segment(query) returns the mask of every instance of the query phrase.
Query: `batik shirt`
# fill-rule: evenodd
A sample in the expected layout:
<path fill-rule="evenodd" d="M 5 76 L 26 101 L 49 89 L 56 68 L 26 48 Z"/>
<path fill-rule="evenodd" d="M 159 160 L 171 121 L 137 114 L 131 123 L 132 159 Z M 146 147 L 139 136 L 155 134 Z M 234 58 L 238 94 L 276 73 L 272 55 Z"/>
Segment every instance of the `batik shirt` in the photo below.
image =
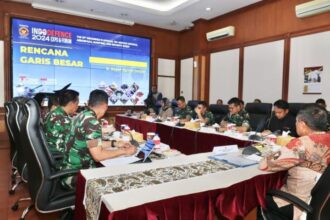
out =
<path fill-rule="evenodd" d="M 181 119 L 188 119 L 190 120 L 192 118 L 193 112 L 191 108 L 187 105 L 186 104 L 185 108 L 181 109 L 178 110 L 176 114 L 176 116 L 180 117 L 178 118 Z"/>
<path fill-rule="evenodd" d="M 224 118 L 223 121 L 230 123 L 232 123 L 236 125 L 237 126 L 243 126 L 249 128 L 250 126 L 250 121 L 249 114 L 244 110 L 242 110 L 236 114 L 232 114 L 228 113 Z"/>
<path fill-rule="evenodd" d="M 275 171 L 288 170 L 288 177 L 285 185 L 280 189 L 291 194 L 292 194 L 306 202 L 308 202 L 310 198 L 311 189 L 316 185 L 316 181 L 330 163 L 330 133 L 320 132 L 294 139 L 285 147 L 282 147 L 279 155 L 270 159 L 263 159 L 260 163 L 260 169 L 270 171 Z M 279 207 L 290 204 L 283 200 L 274 197 L 274 200 Z M 298 208 L 294 208 L 294 219 L 299 219 L 301 212 Z"/>
<path fill-rule="evenodd" d="M 87 141 L 97 139 L 101 142 L 102 133 L 102 129 L 94 111 L 90 109 L 87 109 L 82 112 L 76 116 L 72 123 L 71 130 L 70 128 L 69 134 L 66 139 L 66 157 L 64 161 L 63 167 L 66 169 L 85 169 L 95 167 L 95 163 L 89 152 L 88 146 L 87 145 Z"/>
<path fill-rule="evenodd" d="M 63 109 L 63 108 L 59 106 L 49 113 L 46 118 L 43 127 L 44 125 L 44 130 L 49 149 L 52 153 L 59 152 L 64 153 L 65 151 L 65 138 L 68 133 L 69 133 L 71 124 L 71 119 L 68 115 Z"/>

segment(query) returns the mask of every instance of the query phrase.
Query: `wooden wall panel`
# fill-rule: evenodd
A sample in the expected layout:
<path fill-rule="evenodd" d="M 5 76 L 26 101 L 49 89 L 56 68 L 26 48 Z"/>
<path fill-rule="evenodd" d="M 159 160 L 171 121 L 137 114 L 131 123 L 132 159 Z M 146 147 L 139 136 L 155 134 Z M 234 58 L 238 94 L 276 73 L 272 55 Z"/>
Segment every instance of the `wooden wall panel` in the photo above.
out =
<path fill-rule="evenodd" d="M 151 84 L 157 84 L 157 57 L 180 60 L 189 57 L 199 56 L 214 52 L 235 48 L 241 48 L 245 46 L 264 42 L 282 39 L 288 39 L 292 36 L 326 30 L 330 30 L 330 12 L 302 19 L 295 18 L 295 5 L 309 1 L 310 0 L 265 0 L 258 3 L 218 17 L 208 21 L 201 19 L 195 21 L 193 29 L 176 32 L 137 24 L 131 27 L 129 26 L 95 20 L 34 9 L 29 4 L 16 3 L 5 1 L 0 2 L 0 34 L 0 38 L 9 41 L 9 18 L 12 16 L 38 20 L 101 30 L 148 37 L 152 38 L 152 69 Z M 236 28 L 236 36 L 231 38 L 210 42 L 206 41 L 205 34 L 210 31 L 224 27 L 233 24 Z M 7 75 L 10 71 L 9 66 L 9 61 L 5 65 Z M 210 86 L 206 80 L 205 90 Z M 206 63 L 205 70 L 209 69 L 209 63 Z M 112 111 L 120 111 L 121 109 L 113 108 Z M 286 60 L 285 69 L 289 64 L 288 60 Z M 287 89 L 284 84 L 284 97 Z M 9 53 L 4 57 L 9 60 Z M 204 91 L 205 97 L 207 99 L 207 91 Z M 6 46 L 8 52 L 9 44 L 4 46 Z M 180 88 L 176 88 L 177 94 Z M 181 75 L 178 71 L 177 75 Z M 197 75 L 196 78 L 201 76 Z"/>
<path fill-rule="evenodd" d="M 181 32 L 179 43 L 180 47 L 179 51 L 180 55 L 185 57 L 189 56 L 196 55 L 196 51 L 202 51 L 214 52 L 257 43 L 272 40 L 283 39 L 289 35 L 294 35 L 309 31 L 313 32 L 324 29 L 330 29 L 330 12 L 306 18 L 300 19 L 295 16 L 295 5 L 310 1 L 308 0 L 265 0 L 261 2 L 238 10 L 202 23 L 203 27 L 195 27 L 190 30 Z M 231 25 L 236 27 L 236 36 L 212 42 L 207 42 L 205 34 L 210 31 L 225 27 Z M 199 40 L 199 46 L 203 48 L 196 48 L 192 41 L 196 35 Z M 189 41 L 188 45 L 184 44 Z"/>
<path fill-rule="evenodd" d="M 198 57 L 204 54 L 222 51 L 235 48 L 241 48 L 240 64 L 239 91 L 238 90 L 239 97 L 243 97 L 243 69 L 244 59 L 242 56 L 244 52 L 243 49 L 246 46 L 279 40 L 285 40 L 285 49 L 283 73 L 282 98 L 287 99 L 288 95 L 288 81 L 289 75 L 288 70 L 290 63 L 289 57 L 290 55 L 290 41 L 291 37 L 314 33 L 324 31 L 330 30 L 330 12 L 301 19 L 296 17 L 295 12 L 295 6 L 310 0 L 266 0 L 218 17 L 208 21 L 205 20 L 194 22 L 195 26 L 190 30 L 182 31 L 179 41 L 179 57 Z M 236 30 L 236 36 L 216 41 L 207 42 L 205 35 L 207 32 L 222 28 L 231 25 L 235 26 Z M 209 81 L 205 81 L 204 89 L 209 89 Z M 208 69 L 210 64 L 208 62 L 205 68 Z M 207 95 L 203 98 L 207 99 Z"/>
<path fill-rule="evenodd" d="M 4 17 L 3 8 L 1 6 L 1 2 L 0 5 L 0 40 L 3 40 L 4 38 L 4 26 L 3 28 L 4 24 Z"/>
<path fill-rule="evenodd" d="M 194 45 L 193 44 L 193 36 L 194 32 L 191 30 L 187 30 L 189 31 L 185 31 L 181 32 L 180 36 L 179 37 L 179 54 L 181 59 L 183 59 L 187 58 L 192 57 L 192 53 Z"/>
<path fill-rule="evenodd" d="M 8 139 L 7 130 L 5 124 L 5 111 L 3 107 L 1 107 L 0 110 L 0 141 L 5 140 L 10 140 Z"/>

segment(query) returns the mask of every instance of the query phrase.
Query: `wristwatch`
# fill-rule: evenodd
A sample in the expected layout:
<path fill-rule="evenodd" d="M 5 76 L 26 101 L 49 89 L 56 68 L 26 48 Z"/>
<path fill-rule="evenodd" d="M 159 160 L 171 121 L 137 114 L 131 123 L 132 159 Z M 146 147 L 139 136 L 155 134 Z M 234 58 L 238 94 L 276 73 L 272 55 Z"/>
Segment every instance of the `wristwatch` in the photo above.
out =
<path fill-rule="evenodd" d="M 115 144 L 116 140 L 112 140 L 111 143 L 111 147 L 114 148 L 115 148 L 114 142 Z"/>

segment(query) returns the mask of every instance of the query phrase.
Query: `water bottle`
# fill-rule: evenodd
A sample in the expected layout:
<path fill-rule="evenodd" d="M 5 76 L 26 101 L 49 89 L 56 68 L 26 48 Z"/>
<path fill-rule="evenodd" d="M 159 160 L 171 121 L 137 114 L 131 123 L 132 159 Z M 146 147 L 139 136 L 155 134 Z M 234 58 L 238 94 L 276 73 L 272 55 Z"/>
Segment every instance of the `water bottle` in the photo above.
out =
<path fill-rule="evenodd" d="M 159 137 L 158 134 L 156 134 L 153 139 L 153 141 L 155 145 L 156 148 L 159 148 L 160 146 L 160 144 L 161 142 Z"/>

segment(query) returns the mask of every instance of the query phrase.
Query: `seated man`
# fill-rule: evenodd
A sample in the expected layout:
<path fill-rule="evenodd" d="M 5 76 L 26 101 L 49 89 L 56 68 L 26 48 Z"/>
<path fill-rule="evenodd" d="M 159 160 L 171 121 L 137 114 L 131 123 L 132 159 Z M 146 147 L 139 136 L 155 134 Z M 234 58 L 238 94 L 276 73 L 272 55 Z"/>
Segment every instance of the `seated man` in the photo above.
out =
<path fill-rule="evenodd" d="M 223 105 L 223 100 L 222 99 L 218 99 L 216 102 L 217 105 Z"/>
<path fill-rule="evenodd" d="M 273 132 L 282 134 L 283 131 L 290 131 L 289 135 L 295 137 L 297 136 L 296 132 L 295 123 L 295 118 L 289 114 L 289 103 L 283 100 L 279 100 L 274 103 L 274 113 L 267 123 L 265 128 L 266 130 L 262 132 L 263 135 L 267 135 Z"/>
<path fill-rule="evenodd" d="M 315 103 L 324 108 L 327 109 L 327 106 L 325 100 L 321 98 L 317 99 Z M 327 130 L 330 131 L 330 111 L 327 111 L 328 115 L 328 121 Z"/>
<path fill-rule="evenodd" d="M 213 112 L 207 111 L 207 109 L 208 107 L 206 102 L 204 101 L 200 101 L 195 109 L 196 117 L 194 118 L 201 120 L 199 121 L 206 124 L 204 125 L 213 125 L 214 123 L 214 117 L 212 113 Z"/>
<path fill-rule="evenodd" d="M 236 98 L 233 98 L 228 101 L 228 105 L 229 113 L 225 116 L 221 122 L 221 126 L 220 131 L 222 131 L 226 130 L 227 123 L 232 123 L 236 125 L 236 130 L 240 132 L 244 132 L 249 130 L 250 128 L 250 121 L 248 113 L 243 109 L 242 108 L 242 101 L 239 99 L 235 97 Z"/>
<path fill-rule="evenodd" d="M 63 90 L 58 96 L 59 105 L 49 113 L 45 119 L 43 127 L 48 145 L 49 148 L 52 153 L 59 153 L 57 152 L 63 153 L 65 152 L 65 148 L 64 144 L 65 140 L 65 136 L 69 133 L 71 124 L 71 120 L 70 115 L 76 112 L 79 102 L 79 92 L 72 90 Z"/>
<path fill-rule="evenodd" d="M 191 120 L 193 112 L 190 107 L 186 104 L 185 99 L 183 96 L 179 96 L 177 99 L 178 110 L 177 111 L 175 116 L 179 117 L 180 121 L 184 122 L 189 121 Z"/>
<path fill-rule="evenodd" d="M 63 168 L 68 169 L 86 169 L 96 167 L 96 162 L 124 155 L 132 155 L 136 152 L 136 148 L 128 142 L 102 141 L 102 130 L 100 122 L 98 121 L 106 112 L 108 108 L 108 94 L 102 90 L 95 90 L 90 93 L 88 105 L 88 108 L 77 115 L 72 124 L 69 134 L 66 139 L 66 157 L 63 163 Z M 63 179 L 63 186 L 71 188 L 75 186 L 75 178 L 68 177 L 70 178 Z M 110 147 L 118 147 L 114 150 L 109 150 Z"/>
<path fill-rule="evenodd" d="M 325 100 L 322 98 L 318 98 L 320 99 L 317 99 L 315 103 L 319 105 L 320 106 L 321 106 L 326 109 L 327 107 Z"/>
<path fill-rule="evenodd" d="M 240 106 L 243 111 L 245 108 L 245 104 L 244 100 L 240 99 Z"/>
<path fill-rule="evenodd" d="M 309 106 L 299 112 L 296 118 L 296 122 L 297 132 L 300 137 L 292 140 L 286 147 L 282 147 L 280 151 L 261 160 L 260 165 L 260 170 L 275 171 L 288 170 L 288 176 L 285 184 L 280 190 L 290 193 L 304 201 L 309 202 L 311 191 L 315 184 L 318 176 L 324 172 L 330 161 L 330 133 L 326 133 L 327 115 L 326 111 L 322 107 L 316 106 Z M 295 207 L 284 200 L 273 197 L 266 197 L 266 203 L 267 215 L 273 219 L 299 219 L 301 214 L 301 210 Z"/>
<path fill-rule="evenodd" d="M 154 106 L 155 106 L 157 111 L 155 112 L 158 113 L 159 113 L 159 110 L 161 106 L 161 101 L 163 97 L 162 93 L 160 91 L 159 93 L 156 86 L 152 86 L 151 91 L 151 93 L 153 97 L 154 102 Z"/>

